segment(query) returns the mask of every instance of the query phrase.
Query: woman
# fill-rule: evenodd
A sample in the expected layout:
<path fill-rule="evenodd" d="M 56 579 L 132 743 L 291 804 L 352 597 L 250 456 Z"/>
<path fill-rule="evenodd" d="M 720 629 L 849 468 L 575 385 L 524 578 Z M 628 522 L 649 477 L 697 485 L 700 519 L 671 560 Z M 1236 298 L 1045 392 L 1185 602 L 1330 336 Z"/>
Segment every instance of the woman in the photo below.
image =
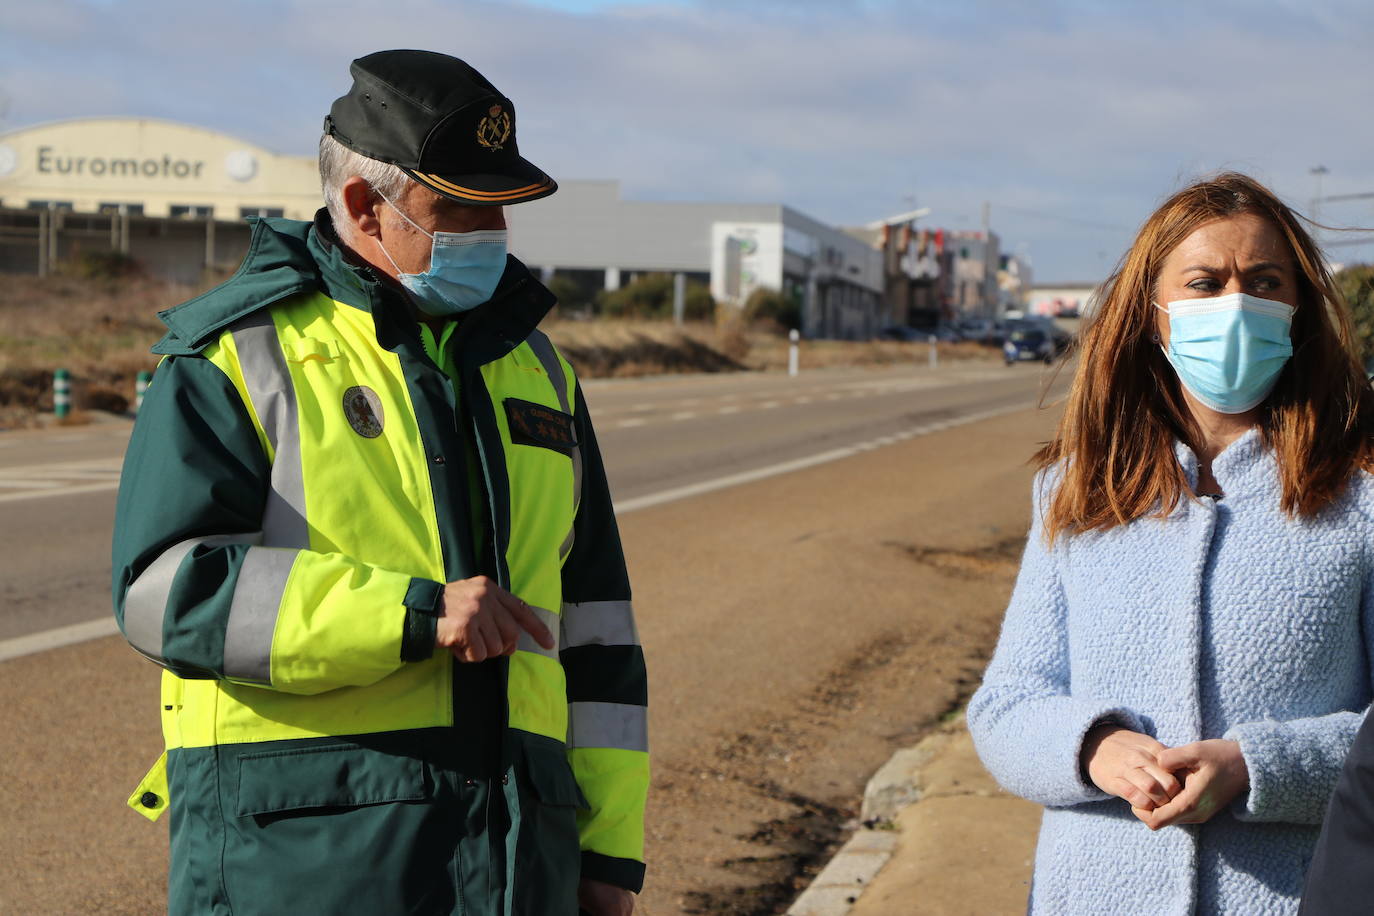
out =
<path fill-rule="evenodd" d="M 1229 172 L 1176 193 L 1148 219 L 1106 289 L 1097 314 L 1082 336 L 1080 364 L 1055 438 L 1038 453 L 1031 532 L 996 654 L 968 710 L 969 725 L 985 765 L 1007 789 L 1047 807 L 1038 844 L 1031 908 L 1044 913 L 1287 913 L 1295 911 L 1327 798 L 1371 695 L 1374 613 L 1374 399 L 1352 352 L 1350 321 L 1317 250 L 1291 211 L 1257 182 Z"/>

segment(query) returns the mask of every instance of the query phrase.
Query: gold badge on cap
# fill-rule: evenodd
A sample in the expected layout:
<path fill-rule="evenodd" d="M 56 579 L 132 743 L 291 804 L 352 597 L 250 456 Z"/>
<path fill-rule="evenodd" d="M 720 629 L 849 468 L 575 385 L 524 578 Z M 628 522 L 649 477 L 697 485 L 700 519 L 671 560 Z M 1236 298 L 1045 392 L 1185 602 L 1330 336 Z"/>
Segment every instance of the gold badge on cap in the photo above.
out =
<path fill-rule="evenodd" d="M 504 111 L 501 105 L 495 104 L 489 109 L 488 116 L 483 118 L 477 129 L 477 139 L 479 144 L 493 151 L 501 150 L 504 144 L 509 138 L 511 131 L 511 119 L 509 113 Z"/>

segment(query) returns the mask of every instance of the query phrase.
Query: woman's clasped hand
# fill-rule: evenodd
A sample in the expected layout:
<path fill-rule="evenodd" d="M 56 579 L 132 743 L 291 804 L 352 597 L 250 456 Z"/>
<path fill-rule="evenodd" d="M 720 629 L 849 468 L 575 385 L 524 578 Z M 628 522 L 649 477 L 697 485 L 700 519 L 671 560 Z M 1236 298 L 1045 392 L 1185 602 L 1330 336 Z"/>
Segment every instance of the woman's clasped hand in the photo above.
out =
<path fill-rule="evenodd" d="M 1106 724 L 1093 727 L 1085 737 L 1082 756 L 1085 775 L 1102 791 L 1128 801 L 1135 816 L 1153 830 L 1177 824 L 1202 824 L 1248 789 L 1248 772 L 1238 742 L 1220 739 L 1203 740 L 1170 749 L 1152 737 L 1118 725 Z"/>

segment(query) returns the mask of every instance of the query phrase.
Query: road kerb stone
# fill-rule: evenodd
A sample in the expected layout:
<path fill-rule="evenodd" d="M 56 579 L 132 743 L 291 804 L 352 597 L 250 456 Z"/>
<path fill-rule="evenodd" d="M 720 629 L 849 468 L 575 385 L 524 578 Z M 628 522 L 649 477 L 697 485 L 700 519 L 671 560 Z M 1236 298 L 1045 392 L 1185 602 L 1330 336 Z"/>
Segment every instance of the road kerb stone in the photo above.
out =
<path fill-rule="evenodd" d="M 952 730 L 964 727 L 962 712 L 914 746 L 897 751 L 867 783 L 862 807 L 863 825 L 840 849 L 787 911 L 787 916 L 846 916 L 872 880 L 890 859 L 897 845 L 898 833 L 893 823 L 898 813 L 921 798 L 920 771 L 949 743 Z"/>
<path fill-rule="evenodd" d="M 835 855 L 807 889 L 787 911 L 788 916 L 842 916 L 848 912 L 866 886 L 888 861 L 897 842 L 897 835 L 894 830 L 861 828 Z"/>

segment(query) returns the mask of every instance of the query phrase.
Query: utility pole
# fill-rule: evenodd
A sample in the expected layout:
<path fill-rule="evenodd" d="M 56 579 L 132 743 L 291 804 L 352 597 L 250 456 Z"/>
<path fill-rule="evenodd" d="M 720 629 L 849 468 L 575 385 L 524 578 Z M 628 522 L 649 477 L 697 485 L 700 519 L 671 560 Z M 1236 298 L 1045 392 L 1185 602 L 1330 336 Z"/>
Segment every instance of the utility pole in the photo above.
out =
<path fill-rule="evenodd" d="M 1322 199 L 1322 177 L 1330 172 L 1325 166 L 1320 164 L 1308 170 L 1314 176 L 1315 184 L 1315 192 L 1310 209 L 1312 222 L 1317 225 L 1320 221 L 1320 206 Z"/>
<path fill-rule="evenodd" d="M 990 220 L 991 205 L 989 201 L 984 201 L 982 207 L 983 264 L 984 268 L 982 287 L 983 316 L 989 318 L 994 316 L 996 302 L 996 296 L 993 290 L 995 286 L 995 266 L 992 262 Z"/>

